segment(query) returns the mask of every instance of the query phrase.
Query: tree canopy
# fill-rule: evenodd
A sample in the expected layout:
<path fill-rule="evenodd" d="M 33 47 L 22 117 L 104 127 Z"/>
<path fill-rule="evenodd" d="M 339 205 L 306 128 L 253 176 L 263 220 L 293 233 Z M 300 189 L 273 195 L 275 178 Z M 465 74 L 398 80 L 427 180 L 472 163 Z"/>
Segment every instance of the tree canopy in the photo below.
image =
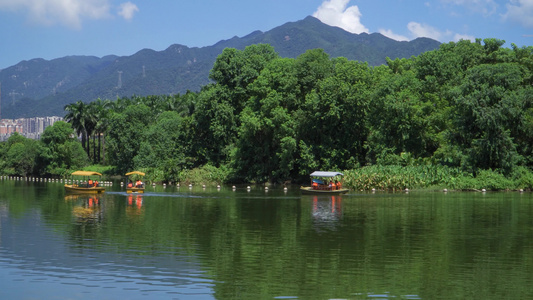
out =
<path fill-rule="evenodd" d="M 200 92 L 181 95 L 122 98 L 115 101 L 76 102 L 67 106 L 66 119 L 81 138 L 87 155 L 94 162 L 103 162 L 115 166 L 117 173 L 144 168 L 159 174 L 162 181 L 180 181 L 181 171 L 207 166 L 229 170 L 227 180 L 256 182 L 297 180 L 317 169 L 346 170 L 372 165 L 430 164 L 454 167 L 474 175 L 481 170 L 493 170 L 507 174 L 519 166 L 529 168 L 533 166 L 532 144 L 533 140 L 533 47 L 504 48 L 501 39 L 450 42 L 437 49 L 409 59 L 387 60 L 387 64 L 373 67 L 366 63 L 331 57 L 321 49 L 310 50 L 294 59 L 279 57 L 272 47 L 264 44 L 249 46 L 242 50 L 227 48 L 219 55 L 210 74 L 211 83 L 203 87 Z M 64 136 L 68 130 L 61 124 L 54 134 L 48 133 L 41 141 L 56 153 L 66 152 L 53 145 L 71 143 L 71 139 L 59 140 L 54 135 Z M 12 149 L 16 136 L 2 147 L 2 155 L 16 157 L 19 152 L 16 147 Z M 29 167 L 19 166 L 20 172 L 28 172 Z M 15 172 L 16 166 L 9 166 L 10 172 Z"/>

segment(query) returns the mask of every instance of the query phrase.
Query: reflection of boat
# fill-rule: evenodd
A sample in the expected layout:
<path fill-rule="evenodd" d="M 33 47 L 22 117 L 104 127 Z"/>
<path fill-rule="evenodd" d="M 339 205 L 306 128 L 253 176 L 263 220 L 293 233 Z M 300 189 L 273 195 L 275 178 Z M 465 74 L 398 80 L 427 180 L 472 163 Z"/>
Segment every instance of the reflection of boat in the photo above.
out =
<path fill-rule="evenodd" d="M 93 177 L 97 176 L 100 177 L 103 175 L 97 172 L 87 171 L 76 171 L 71 174 L 73 178 L 72 179 L 72 184 L 66 184 L 64 185 L 66 192 L 73 193 L 87 193 L 96 194 L 105 192 L 105 188 L 98 183 L 98 180 L 93 180 Z M 74 183 L 73 177 L 80 176 L 84 178 L 81 183 Z"/>
<path fill-rule="evenodd" d="M 145 173 L 138 171 L 133 171 L 125 174 L 128 178 L 126 186 L 126 192 L 129 193 L 144 193 L 145 186 L 143 182 L 141 181 L 139 177 L 145 176 Z M 137 182 L 134 182 L 133 180 L 134 176 L 138 178 Z"/>
<path fill-rule="evenodd" d="M 139 195 L 135 196 L 135 201 L 134 203 L 134 199 L 133 195 L 129 195 L 127 199 L 128 201 L 128 206 L 133 206 L 135 204 L 136 207 L 140 209 L 142 206 L 143 200 L 141 195 Z"/>
<path fill-rule="evenodd" d="M 100 202 L 99 196 L 94 195 L 88 196 L 83 196 L 79 195 L 81 196 L 77 198 L 70 198 L 73 199 L 81 200 L 81 203 L 78 205 L 73 207 L 72 212 L 75 217 L 80 221 L 86 221 L 95 220 L 101 217 L 101 209 L 100 205 L 101 201 Z"/>
<path fill-rule="evenodd" d="M 301 185 L 300 189 L 302 193 L 311 194 L 342 194 L 347 193 L 350 189 L 342 188 L 342 178 L 343 174 L 339 172 L 320 171 L 316 171 L 310 174 L 311 180 L 311 186 L 305 187 Z"/>
<path fill-rule="evenodd" d="M 340 219 L 342 219 L 342 200 L 341 195 L 329 195 L 325 196 L 321 195 L 313 195 L 312 198 L 313 199 L 312 212 L 314 228 L 318 231 L 328 230 L 332 231 L 337 230 L 337 226 Z"/>
<path fill-rule="evenodd" d="M 332 215 L 336 216 L 341 213 L 342 204 L 342 200 L 341 195 L 333 195 L 322 198 L 317 198 L 320 197 L 315 195 L 313 198 L 313 213 L 318 215 L 322 214 L 327 216 Z"/>

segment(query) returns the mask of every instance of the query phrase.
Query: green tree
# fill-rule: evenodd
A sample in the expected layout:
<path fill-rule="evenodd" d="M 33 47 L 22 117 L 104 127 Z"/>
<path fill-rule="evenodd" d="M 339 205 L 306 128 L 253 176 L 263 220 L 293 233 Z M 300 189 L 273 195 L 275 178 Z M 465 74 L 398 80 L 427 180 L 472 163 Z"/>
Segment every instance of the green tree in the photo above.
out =
<path fill-rule="evenodd" d="M 375 90 L 369 117 L 369 124 L 368 151 L 369 161 L 388 164 L 396 163 L 392 157 L 397 157 L 402 153 L 409 153 L 417 157 L 430 157 L 438 147 L 436 130 L 432 121 L 435 110 L 434 104 L 429 101 L 424 101 L 424 97 L 420 94 L 421 88 L 421 82 L 417 79 L 413 70 L 408 68 L 400 74 L 394 73 L 383 74 L 379 83 Z"/>
<path fill-rule="evenodd" d="M 89 159 L 85 151 L 75 137 L 74 131 L 69 123 L 59 121 L 46 128 L 41 137 L 42 149 L 39 161 L 44 174 L 57 175 L 64 175 L 68 173 L 67 171 L 80 169 L 87 165 L 89 161 Z"/>
<path fill-rule="evenodd" d="M 38 142 L 34 140 L 26 138 L 15 132 L 7 140 L 2 164 L 3 172 L 8 175 L 21 176 L 25 177 L 37 174 L 37 161 L 40 154 L 41 148 Z"/>
<path fill-rule="evenodd" d="M 333 60 L 335 65 L 333 72 L 330 76 L 318 82 L 316 88 L 307 95 L 303 109 L 298 116 L 300 147 L 302 152 L 301 175 L 308 174 L 317 168 L 334 170 L 352 168 L 360 164 L 364 164 L 366 151 L 364 146 L 368 136 L 367 123 L 367 116 L 369 108 L 371 91 L 373 84 L 372 71 L 366 63 L 360 63 L 341 58 Z"/>
<path fill-rule="evenodd" d="M 203 165 L 209 163 L 217 167 L 227 162 L 230 152 L 236 138 L 238 119 L 235 109 L 231 104 L 230 93 L 227 88 L 219 85 L 212 85 L 203 89 L 198 96 L 193 116 L 195 127 L 193 132 L 194 142 L 192 146 L 192 150 L 197 160 L 196 166 Z"/>
<path fill-rule="evenodd" d="M 153 111 L 144 104 L 127 106 L 122 113 L 112 112 L 109 117 L 108 130 L 108 147 L 110 154 L 111 163 L 115 166 L 120 174 L 133 170 L 134 166 L 133 158 L 138 154 L 144 131 L 154 118 Z"/>
<path fill-rule="evenodd" d="M 243 107 L 245 101 L 249 98 L 248 85 L 254 82 L 261 72 L 270 61 L 280 56 L 275 52 L 273 47 L 267 44 L 257 44 L 248 46 L 242 51 L 231 48 L 226 48 L 217 58 L 211 71 L 209 77 L 219 85 L 226 88 L 229 94 L 230 105 L 235 109 L 236 114 L 239 114 Z"/>
<path fill-rule="evenodd" d="M 297 173 L 295 162 L 297 155 L 297 145 L 295 133 L 295 121 L 292 115 L 300 106 L 296 98 L 297 79 L 294 70 L 294 59 L 281 58 L 273 60 L 269 63 L 249 88 L 251 96 L 247 102 L 246 107 L 240 115 L 241 124 L 238 133 L 238 139 L 232 159 L 235 172 L 245 180 L 252 180 L 261 182 L 271 180 L 279 181 L 289 179 L 291 175 Z"/>
<path fill-rule="evenodd" d="M 334 65 L 329 56 L 323 49 L 313 49 L 307 51 L 296 58 L 295 65 L 295 70 L 297 78 L 298 78 L 299 92 L 298 96 L 302 99 L 315 88 L 320 81 L 332 75 L 334 71 Z"/>
<path fill-rule="evenodd" d="M 454 123 L 449 135 L 451 143 L 458 146 L 466 156 L 465 165 L 473 170 L 480 168 L 500 169 L 508 172 L 522 159 L 517 152 L 513 134 L 517 128 L 524 126 L 527 109 L 531 107 L 529 98 L 522 91 L 522 69 L 516 63 L 500 63 L 489 65 L 485 64 L 474 67 L 468 70 L 464 83 L 456 89 L 455 105 L 453 109 Z"/>
<path fill-rule="evenodd" d="M 77 136 L 81 136 L 82 141 L 82 145 L 89 157 L 88 129 L 87 131 L 88 123 L 88 105 L 81 101 L 76 102 L 65 106 L 64 108 L 67 113 L 64 117 L 65 120 L 70 123 L 76 132 Z"/>
<path fill-rule="evenodd" d="M 190 143 L 188 127 L 191 119 L 190 117 L 181 117 L 176 111 L 168 111 L 159 115 L 155 123 L 150 125 L 147 130 L 144 131 L 138 154 L 134 158 L 135 169 L 151 168 L 153 170 L 159 170 L 164 174 L 164 178 L 158 178 L 162 180 L 175 182 L 179 181 L 179 172 L 192 167 L 194 162 L 190 157 Z"/>

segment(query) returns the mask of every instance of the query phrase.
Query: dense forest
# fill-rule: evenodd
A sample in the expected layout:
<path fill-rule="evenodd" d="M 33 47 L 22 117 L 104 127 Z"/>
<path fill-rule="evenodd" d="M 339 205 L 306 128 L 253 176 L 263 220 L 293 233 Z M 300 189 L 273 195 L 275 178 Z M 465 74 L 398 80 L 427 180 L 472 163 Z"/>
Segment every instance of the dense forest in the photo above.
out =
<path fill-rule="evenodd" d="M 387 60 L 387 64 L 376 66 L 343 58 L 332 58 L 321 49 L 309 50 L 296 58 L 282 58 L 267 44 L 250 45 L 243 50 L 227 48 L 219 55 L 210 73 L 211 84 L 204 86 L 199 92 L 171 95 L 121 98 L 114 101 L 98 99 L 89 103 L 78 101 L 67 105 L 65 120 L 46 129 L 40 141 L 29 140 L 16 134 L 0 145 L 0 172 L 7 175 L 32 176 L 61 176 L 89 165 L 108 166 L 109 172 L 119 175 L 135 169 L 146 171 L 152 181 L 167 182 L 187 181 L 196 175 L 212 182 L 229 183 L 302 182 L 314 170 L 341 170 L 346 172 L 348 185 L 356 189 L 418 187 L 444 184 L 454 188 L 476 188 L 480 182 L 494 189 L 533 188 L 533 144 L 533 46 L 504 48 L 504 41 L 496 39 L 443 43 L 439 49 L 406 59 Z"/>

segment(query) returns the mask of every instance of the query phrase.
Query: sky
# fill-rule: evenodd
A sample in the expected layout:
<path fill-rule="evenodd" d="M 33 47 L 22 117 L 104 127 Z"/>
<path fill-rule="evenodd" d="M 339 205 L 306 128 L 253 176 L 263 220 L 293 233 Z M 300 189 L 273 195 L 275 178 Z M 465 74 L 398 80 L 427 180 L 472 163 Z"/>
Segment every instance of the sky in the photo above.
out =
<path fill-rule="evenodd" d="M 396 40 L 406 41 L 421 37 L 428 37 L 445 43 L 462 39 L 493 38 L 505 40 L 508 48 L 513 43 L 520 47 L 533 45 L 533 0 L 349 0 L 128 0 L 0 0 L 0 70 L 24 61 L 40 57 L 49 60 L 71 55 L 88 55 L 100 57 L 107 55 L 129 56 L 145 48 L 161 51 L 173 44 L 179 44 L 191 47 L 206 47 L 235 36 L 242 37 L 256 30 L 267 31 L 288 22 L 295 22 L 313 15 L 327 25 L 340 27 L 352 33 L 379 33 Z"/>

